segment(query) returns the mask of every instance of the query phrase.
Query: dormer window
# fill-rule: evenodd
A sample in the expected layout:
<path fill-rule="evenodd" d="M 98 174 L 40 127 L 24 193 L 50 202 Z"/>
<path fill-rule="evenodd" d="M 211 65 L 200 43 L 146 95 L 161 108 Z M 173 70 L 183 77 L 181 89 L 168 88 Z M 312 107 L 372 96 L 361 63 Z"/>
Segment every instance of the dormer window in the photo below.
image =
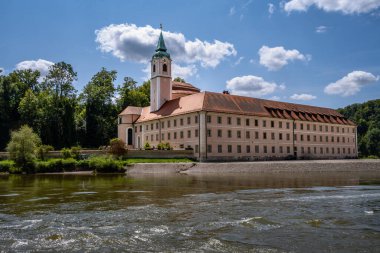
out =
<path fill-rule="evenodd" d="M 154 64 L 153 66 L 153 72 L 157 71 L 156 70 L 156 68 Z"/>
<path fill-rule="evenodd" d="M 163 72 L 167 72 L 167 65 L 165 64 L 163 64 Z"/>

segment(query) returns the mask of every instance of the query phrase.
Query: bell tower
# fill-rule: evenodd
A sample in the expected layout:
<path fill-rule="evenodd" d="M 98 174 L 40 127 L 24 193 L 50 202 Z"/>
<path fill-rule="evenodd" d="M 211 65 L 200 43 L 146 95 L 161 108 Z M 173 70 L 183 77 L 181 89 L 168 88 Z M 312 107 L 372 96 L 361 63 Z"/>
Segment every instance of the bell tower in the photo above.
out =
<path fill-rule="evenodd" d="M 151 76 L 150 99 L 150 111 L 153 112 L 159 110 L 162 105 L 167 101 L 172 99 L 172 88 L 171 65 L 171 60 L 170 55 L 167 51 L 163 37 L 162 30 L 162 25 L 160 25 L 161 31 L 155 52 L 156 53 L 152 56 L 151 65 Z"/>

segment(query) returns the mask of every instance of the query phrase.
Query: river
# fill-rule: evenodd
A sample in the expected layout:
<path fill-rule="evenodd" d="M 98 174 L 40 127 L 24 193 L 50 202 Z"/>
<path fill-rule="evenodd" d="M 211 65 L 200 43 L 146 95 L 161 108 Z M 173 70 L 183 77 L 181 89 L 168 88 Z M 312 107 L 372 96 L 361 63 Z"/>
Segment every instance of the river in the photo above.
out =
<path fill-rule="evenodd" d="M 310 173 L 293 174 L 285 173 L 272 173 L 209 175 L 181 175 L 177 174 L 151 175 L 0 175 L 0 252 L 60 251 L 65 252 L 268 252 L 380 252 L 380 173 Z"/>

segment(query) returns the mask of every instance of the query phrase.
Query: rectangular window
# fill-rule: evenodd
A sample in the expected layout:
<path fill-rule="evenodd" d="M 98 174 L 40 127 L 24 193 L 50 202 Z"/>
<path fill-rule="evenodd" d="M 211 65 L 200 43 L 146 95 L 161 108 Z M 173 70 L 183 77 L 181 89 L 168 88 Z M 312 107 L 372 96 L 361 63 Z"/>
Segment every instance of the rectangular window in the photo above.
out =
<path fill-rule="evenodd" d="M 263 139 L 267 139 L 267 133 L 265 131 L 263 134 Z"/>
<path fill-rule="evenodd" d="M 157 121 L 156 124 L 156 130 L 159 129 L 159 125 Z"/>
<path fill-rule="evenodd" d="M 217 133 L 218 137 L 222 137 L 222 130 L 220 129 L 218 129 L 218 135 Z"/>
<path fill-rule="evenodd" d="M 190 125 L 191 123 L 191 118 L 189 117 L 187 117 L 187 124 Z"/>
<path fill-rule="evenodd" d="M 174 132 L 174 139 L 177 139 L 177 132 Z"/>
<path fill-rule="evenodd" d="M 282 133 L 279 133 L 279 140 L 282 140 Z"/>
<path fill-rule="evenodd" d="M 323 137 L 321 135 L 320 137 L 320 142 L 322 142 L 323 141 Z"/>
<path fill-rule="evenodd" d="M 279 128 L 282 128 L 282 122 L 280 120 L 279 124 Z"/>
<path fill-rule="evenodd" d="M 317 148 L 315 146 L 314 148 L 314 154 L 318 153 L 317 152 Z"/>
<path fill-rule="evenodd" d="M 303 123 L 301 123 L 300 126 L 300 130 L 303 130 Z"/>
<path fill-rule="evenodd" d="M 258 125 L 258 121 L 259 120 L 255 119 L 255 124 L 256 128 Z"/>
<path fill-rule="evenodd" d="M 180 121 L 180 126 L 184 126 L 183 125 L 184 121 L 183 123 L 183 118 L 181 118 Z"/>
<path fill-rule="evenodd" d="M 195 122 L 197 125 L 198 121 L 198 116 L 196 114 L 195 118 Z"/>
<path fill-rule="evenodd" d="M 309 146 L 307 149 L 308 154 L 312 153 L 311 152 L 311 148 Z"/>
<path fill-rule="evenodd" d="M 307 129 L 309 132 L 310 128 L 310 124 L 307 124 Z"/>
<path fill-rule="evenodd" d="M 164 133 L 160 134 L 163 136 L 161 136 L 161 140 L 162 142 L 165 138 L 164 137 Z"/>
<path fill-rule="evenodd" d="M 334 142 L 334 136 L 331 137 L 331 142 Z"/>
<path fill-rule="evenodd" d="M 286 140 L 289 141 L 290 139 L 290 134 L 288 132 L 286 135 Z"/>
<path fill-rule="evenodd" d="M 304 154 L 305 152 L 304 147 L 301 147 L 301 154 Z"/>
<path fill-rule="evenodd" d="M 266 127 L 266 120 L 263 120 L 262 123 L 263 127 Z"/>
<path fill-rule="evenodd" d="M 151 126 L 151 130 L 153 130 L 154 124 L 152 122 Z"/>
<path fill-rule="evenodd" d="M 227 124 L 231 125 L 231 117 L 227 117 Z"/>
<path fill-rule="evenodd" d="M 328 136 L 326 136 L 325 139 L 326 142 L 328 142 Z"/>
<path fill-rule="evenodd" d="M 145 127 L 146 132 L 147 130 L 148 132 L 149 127 L 147 124 Z"/>
<path fill-rule="evenodd" d="M 337 138 L 337 142 L 339 143 L 340 142 L 340 138 L 338 136 Z"/>
<path fill-rule="evenodd" d="M 122 124 L 122 117 L 119 117 L 119 124 Z"/>
<path fill-rule="evenodd" d="M 142 131 L 142 126 L 141 124 L 139 128 L 140 132 Z"/>
<path fill-rule="evenodd" d="M 326 147 L 326 154 L 329 154 L 329 149 L 330 148 Z"/>
<path fill-rule="evenodd" d="M 328 132 L 328 126 L 325 126 L 325 132 Z"/>
<path fill-rule="evenodd" d="M 319 131 L 322 132 L 322 125 L 319 125 Z"/>
<path fill-rule="evenodd" d="M 218 153 L 222 153 L 222 145 L 218 145 Z"/>
<path fill-rule="evenodd" d="M 232 137 L 232 133 L 231 130 L 228 130 L 228 138 L 231 138 Z"/>
<path fill-rule="evenodd" d="M 255 148 L 255 153 L 259 153 L 259 145 L 256 145 Z"/>
<path fill-rule="evenodd" d="M 211 137 L 211 129 L 208 129 L 207 132 L 207 136 L 210 137 Z"/>
<path fill-rule="evenodd" d="M 241 138 L 241 131 L 239 129 L 237 132 L 237 138 Z"/>
<path fill-rule="evenodd" d="M 168 132 L 168 140 L 170 140 L 171 136 L 170 132 L 169 134 Z"/>
<path fill-rule="evenodd" d="M 274 124 L 275 125 L 274 121 L 271 121 L 271 128 L 274 128 Z"/>
<path fill-rule="evenodd" d="M 307 141 L 310 141 L 310 135 L 307 135 Z"/>
<path fill-rule="evenodd" d="M 313 127 L 313 131 L 316 131 L 316 125 L 314 123 Z"/>
<path fill-rule="evenodd" d="M 250 132 L 248 131 L 246 131 L 246 139 L 250 139 Z"/>
<path fill-rule="evenodd" d="M 232 145 L 228 145 L 228 153 L 232 153 Z"/>
<path fill-rule="evenodd" d="M 218 124 L 222 124 L 222 117 L 218 116 L 217 118 L 217 122 Z"/>
<path fill-rule="evenodd" d="M 212 153 L 212 145 L 207 145 L 207 151 L 208 153 Z"/>
<path fill-rule="evenodd" d="M 323 154 L 323 149 L 324 148 L 320 147 L 320 154 Z"/>
<path fill-rule="evenodd" d="M 259 139 L 259 132 L 256 131 L 255 134 L 255 139 Z"/>
<path fill-rule="evenodd" d="M 340 132 L 340 128 L 338 127 L 336 127 L 337 132 L 339 133 Z M 342 129 L 344 133 L 344 128 L 342 128 Z"/>
<path fill-rule="evenodd" d="M 279 152 L 282 153 L 283 153 L 283 147 L 281 145 L 279 148 Z"/>
<path fill-rule="evenodd" d="M 249 126 L 250 124 L 250 120 L 248 119 L 246 119 L 246 126 Z"/>
<path fill-rule="evenodd" d="M 180 138 L 183 139 L 184 138 L 184 134 L 183 131 L 180 131 Z"/>
<path fill-rule="evenodd" d="M 287 153 L 290 153 L 290 148 L 291 147 L 287 146 Z"/>
<path fill-rule="evenodd" d="M 191 130 L 188 130 L 187 133 L 187 138 L 191 138 Z"/>
<path fill-rule="evenodd" d="M 247 145 L 246 148 L 246 153 L 250 153 L 251 152 L 250 149 L 250 145 Z"/>
<path fill-rule="evenodd" d="M 237 118 L 237 125 L 241 125 L 241 119 L 239 118 Z"/>
<path fill-rule="evenodd" d="M 137 127 L 136 125 L 134 129 L 135 133 L 137 132 Z"/>
<path fill-rule="evenodd" d="M 272 146 L 272 153 L 275 153 L 275 146 Z"/>
<path fill-rule="evenodd" d="M 263 146 L 264 150 L 264 153 L 267 153 L 267 146 Z"/>
<path fill-rule="evenodd" d="M 174 127 L 178 126 L 177 125 L 177 120 L 175 118 L 173 122 Z"/>
<path fill-rule="evenodd" d="M 271 134 L 271 139 L 274 140 L 275 140 L 275 133 L 273 131 Z"/>
<path fill-rule="evenodd" d="M 303 135 L 301 133 L 300 138 L 300 140 L 303 141 Z"/>
<path fill-rule="evenodd" d="M 317 140 L 316 135 L 313 136 L 313 141 L 316 142 Z"/>
<path fill-rule="evenodd" d="M 237 145 L 237 153 L 241 153 L 241 145 Z"/>
<path fill-rule="evenodd" d="M 196 129 L 195 132 L 195 137 L 198 137 L 199 135 L 198 129 Z"/>
<path fill-rule="evenodd" d="M 167 122 L 167 127 L 170 128 L 171 126 L 171 121 L 169 119 Z"/>
<path fill-rule="evenodd" d="M 290 129 L 290 123 L 288 122 L 286 122 L 286 128 L 289 129 Z"/>
<path fill-rule="evenodd" d="M 331 132 L 334 132 L 334 128 L 335 127 L 331 126 Z"/>
<path fill-rule="evenodd" d="M 207 117 L 207 123 L 211 123 L 211 116 L 209 114 Z"/>

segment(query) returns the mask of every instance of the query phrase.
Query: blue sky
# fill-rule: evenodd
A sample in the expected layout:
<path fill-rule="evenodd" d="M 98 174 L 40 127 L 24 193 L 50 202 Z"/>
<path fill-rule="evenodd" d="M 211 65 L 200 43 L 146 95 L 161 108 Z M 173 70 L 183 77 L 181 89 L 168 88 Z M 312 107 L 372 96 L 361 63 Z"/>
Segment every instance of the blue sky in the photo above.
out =
<path fill-rule="evenodd" d="M 307 0 L 265 1 L 261 0 L 217 1 L 152 1 L 109 1 L 101 0 L 32 1 L 2 0 L 0 22 L 2 29 L 0 44 L 0 67 L 7 74 L 15 69 L 29 68 L 40 69 L 44 74 L 51 63 L 62 61 L 70 63 L 78 74 L 77 89 L 81 90 L 101 67 L 118 71 L 117 85 L 122 82 L 123 77 L 130 76 L 140 83 L 148 78 L 147 67 L 159 34 L 159 23 L 163 24 L 165 41 L 173 60 L 175 74 L 184 77 L 186 81 L 204 90 L 220 92 L 227 88 L 234 94 L 335 108 L 380 97 L 380 0 L 343 0 L 339 1 Z"/>

